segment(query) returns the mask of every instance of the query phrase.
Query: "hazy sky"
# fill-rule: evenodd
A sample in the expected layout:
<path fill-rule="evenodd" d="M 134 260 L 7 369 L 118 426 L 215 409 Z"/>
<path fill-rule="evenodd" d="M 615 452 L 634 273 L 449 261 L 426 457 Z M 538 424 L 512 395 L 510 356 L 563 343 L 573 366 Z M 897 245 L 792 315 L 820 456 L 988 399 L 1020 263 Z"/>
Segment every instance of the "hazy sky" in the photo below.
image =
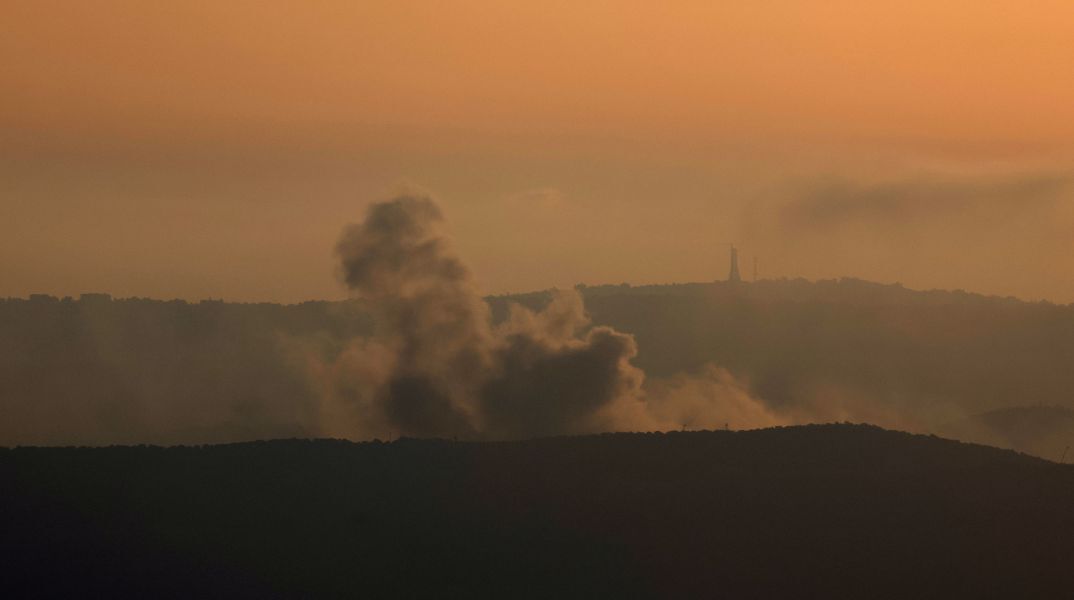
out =
<path fill-rule="evenodd" d="M 113 295 L 287 301 L 343 296 L 331 251 L 344 224 L 361 219 L 365 206 L 411 184 L 440 197 L 459 248 L 485 290 L 498 293 L 586 283 L 701 281 L 726 276 L 726 242 L 737 241 L 747 264 L 757 255 L 762 276 L 856 277 L 1069 302 L 1074 296 L 1074 2 L 924 1 L 577 2 L 237 1 L 187 2 L 6 0 L 0 11 L 0 296 L 105 291 Z"/>

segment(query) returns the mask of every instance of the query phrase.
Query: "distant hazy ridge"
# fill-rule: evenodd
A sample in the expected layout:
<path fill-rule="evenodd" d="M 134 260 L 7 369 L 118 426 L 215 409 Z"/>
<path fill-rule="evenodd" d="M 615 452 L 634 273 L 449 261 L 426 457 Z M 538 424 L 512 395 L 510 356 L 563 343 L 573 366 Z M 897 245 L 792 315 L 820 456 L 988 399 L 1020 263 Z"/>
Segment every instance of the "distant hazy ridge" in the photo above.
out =
<path fill-rule="evenodd" d="M 581 289 L 594 324 L 606 324 L 636 336 L 640 352 L 634 362 L 652 379 L 700 369 L 709 362 L 727 368 L 772 409 L 790 411 L 825 400 L 829 420 L 871 421 L 891 427 L 924 431 L 989 410 L 1036 405 L 1070 407 L 1074 401 L 1074 307 L 942 291 L 923 292 L 853 280 L 810 282 L 798 280 L 656 286 L 594 286 Z M 0 300 L 0 406 L 6 418 L 0 421 L 0 444 L 200 443 L 315 435 L 316 401 L 295 348 L 330 356 L 340 351 L 345 340 L 372 332 L 374 326 L 359 302 L 313 302 L 289 305 L 111 299 L 91 294 L 78 301 L 43 298 Z M 510 301 L 538 308 L 549 300 L 547 292 L 488 298 L 495 318 L 502 319 Z M 1054 459 L 1063 447 L 1038 450 Z"/>

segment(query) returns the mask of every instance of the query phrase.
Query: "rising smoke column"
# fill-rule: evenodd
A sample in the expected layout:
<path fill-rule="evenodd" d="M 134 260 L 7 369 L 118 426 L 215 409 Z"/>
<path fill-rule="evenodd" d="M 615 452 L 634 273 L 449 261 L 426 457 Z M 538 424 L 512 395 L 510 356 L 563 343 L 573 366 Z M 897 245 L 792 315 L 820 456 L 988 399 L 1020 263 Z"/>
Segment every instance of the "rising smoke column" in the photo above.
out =
<path fill-rule="evenodd" d="M 411 194 L 372 205 L 363 223 L 347 227 L 337 245 L 343 280 L 354 293 L 370 305 L 378 324 L 377 347 L 388 354 L 369 403 L 392 429 L 406 435 L 433 436 L 529 437 L 537 435 L 604 430 L 613 426 L 622 407 L 639 404 L 642 373 L 628 362 L 637 353 L 633 338 L 605 327 L 590 328 L 577 292 L 559 292 L 546 310 L 536 313 L 515 305 L 507 322 L 493 328 L 489 308 L 476 289 L 468 269 L 455 254 L 443 232 L 443 216 L 436 203 L 426 196 Z"/>

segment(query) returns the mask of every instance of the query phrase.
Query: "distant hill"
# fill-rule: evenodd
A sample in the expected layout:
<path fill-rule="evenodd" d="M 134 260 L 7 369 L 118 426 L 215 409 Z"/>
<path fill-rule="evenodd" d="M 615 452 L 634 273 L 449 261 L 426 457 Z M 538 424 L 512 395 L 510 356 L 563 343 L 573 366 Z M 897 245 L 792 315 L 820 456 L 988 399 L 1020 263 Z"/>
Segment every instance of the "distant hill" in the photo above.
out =
<path fill-rule="evenodd" d="M 1025 302 L 958 291 L 921 291 L 851 279 L 821 281 L 785 280 L 735 284 L 723 283 L 636 287 L 606 286 L 585 288 L 586 304 L 595 321 L 635 334 L 640 349 L 636 362 L 651 376 L 663 376 L 715 362 L 750 382 L 755 392 L 773 405 L 799 404 L 810 387 L 827 386 L 913 408 L 946 406 L 976 412 L 1015 405 L 1042 403 L 1074 406 L 1074 372 L 1065 365 L 1074 364 L 1074 306 Z"/>
<path fill-rule="evenodd" d="M 807 419 L 868 421 L 894 428 L 922 431 L 990 410 L 1036 404 L 1074 408 L 1074 306 L 1027 302 L 955 291 L 918 291 L 846 278 L 828 281 L 783 280 L 733 284 L 724 282 L 651 286 L 579 286 L 593 321 L 635 335 L 640 350 L 634 361 L 651 379 L 702 371 L 709 362 L 725 367 L 770 408 Z M 306 369 L 310 355 L 329 359 L 340 354 L 348 340 L 373 333 L 374 324 L 360 302 L 313 302 L 291 305 L 115 299 L 94 293 L 78 299 L 35 298 L 0 301 L 0 444 L 214 443 L 284 437 L 319 437 L 319 394 Z M 550 300 L 548 291 L 488 298 L 494 318 L 503 319 L 512 301 L 539 308 Z"/>
<path fill-rule="evenodd" d="M 0 525 L 5 597 L 593 597 L 1020 597 L 1065 597 L 1074 584 L 1074 468 L 991 448 L 865 426 L 831 425 L 747 431 L 622 434 L 493 443 L 405 440 L 385 444 L 295 440 L 195 447 L 20 448 L 0 451 Z"/>
<path fill-rule="evenodd" d="M 1031 406 L 993 410 L 945 424 L 937 428 L 937 433 L 944 436 L 1003 448 L 1007 448 L 1056 460 L 1062 458 L 1066 448 L 1074 445 L 1074 411 L 1068 408 L 1051 406 Z M 1068 458 L 1074 459 L 1068 452 Z"/>

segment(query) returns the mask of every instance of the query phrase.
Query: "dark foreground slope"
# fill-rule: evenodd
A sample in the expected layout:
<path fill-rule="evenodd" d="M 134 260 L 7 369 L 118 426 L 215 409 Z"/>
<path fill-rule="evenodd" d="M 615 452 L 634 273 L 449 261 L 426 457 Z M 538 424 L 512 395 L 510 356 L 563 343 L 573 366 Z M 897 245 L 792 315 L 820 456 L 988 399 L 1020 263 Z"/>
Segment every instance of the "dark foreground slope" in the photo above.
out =
<path fill-rule="evenodd" d="M 0 451 L 4 587 L 21 595 L 76 597 L 135 595 L 146 597 L 267 596 L 340 597 L 389 596 L 494 596 L 832 597 L 937 597 L 1066 595 L 1074 584 L 1074 469 L 1005 451 L 863 426 L 831 425 L 754 431 L 608 435 L 505 443 L 282 441 L 202 447 L 24 448 Z"/>

